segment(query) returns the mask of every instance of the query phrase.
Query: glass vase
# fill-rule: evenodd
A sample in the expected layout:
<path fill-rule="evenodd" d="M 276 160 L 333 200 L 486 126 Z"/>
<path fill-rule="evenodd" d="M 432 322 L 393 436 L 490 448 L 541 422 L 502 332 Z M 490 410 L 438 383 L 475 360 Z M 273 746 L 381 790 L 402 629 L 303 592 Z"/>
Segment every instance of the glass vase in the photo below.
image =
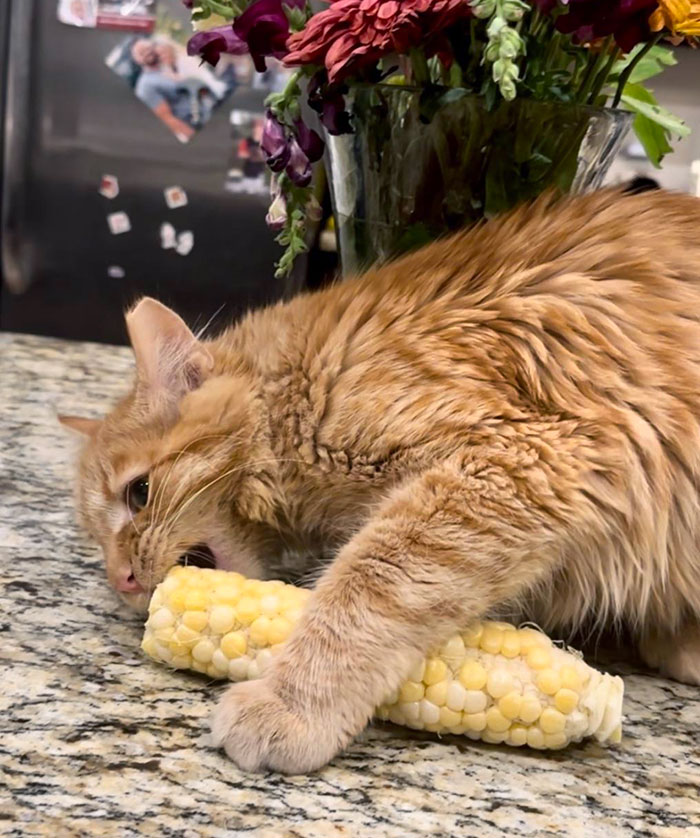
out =
<path fill-rule="evenodd" d="M 633 116 L 625 111 L 522 99 L 499 103 L 490 110 L 484 98 L 449 89 L 429 92 L 389 84 L 355 87 L 346 98 L 353 117 L 354 134 L 327 137 L 326 158 L 343 274 L 351 274 L 425 243 L 445 233 L 498 214 L 553 187 L 565 192 L 581 192 L 599 187 L 630 126 Z"/>

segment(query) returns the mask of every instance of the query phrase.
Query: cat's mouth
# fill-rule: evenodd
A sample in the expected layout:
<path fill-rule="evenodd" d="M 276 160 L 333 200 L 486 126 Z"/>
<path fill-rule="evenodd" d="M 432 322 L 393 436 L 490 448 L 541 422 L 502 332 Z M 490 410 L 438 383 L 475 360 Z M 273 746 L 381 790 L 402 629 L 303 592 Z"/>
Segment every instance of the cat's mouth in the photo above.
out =
<path fill-rule="evenodd" d="M 217 560 L 213 550 L 205 543 L 195 545 L 182 555 L 178 561 L 178 565 L 183 566 L 191 566 L 212 569 L 217 569 Z"/>

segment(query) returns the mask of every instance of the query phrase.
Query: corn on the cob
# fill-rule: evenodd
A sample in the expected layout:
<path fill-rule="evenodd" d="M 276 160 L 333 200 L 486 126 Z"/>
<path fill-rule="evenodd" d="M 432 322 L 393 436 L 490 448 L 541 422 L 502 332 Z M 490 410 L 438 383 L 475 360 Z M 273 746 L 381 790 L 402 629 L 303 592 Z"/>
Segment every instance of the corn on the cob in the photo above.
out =
<path fill-rule="evenodd" d="M 483 621 L 454 636 L 413 668 L 407 681 L 378 706 L 376 716 L 399 724 L 440 733 L 464 734 L 473 739 L 541 749 L 557 749 L 590 736 L 605 744 L 621 741 L 623 683 L 620 678 L 598 672 L 574 654 L 555 645 L 546 635 L 532 628 L 518 628 L 503 622 Z M 258 678 L 283 645 L 311 592 L 279 581 L 252 580 L 235 573 L 191 567 L 178 567 L 157 587 L 151 600 L 142 647 L 148 656 L 177 668 L 197 670 L 213 677 L 237 681 Z"/>

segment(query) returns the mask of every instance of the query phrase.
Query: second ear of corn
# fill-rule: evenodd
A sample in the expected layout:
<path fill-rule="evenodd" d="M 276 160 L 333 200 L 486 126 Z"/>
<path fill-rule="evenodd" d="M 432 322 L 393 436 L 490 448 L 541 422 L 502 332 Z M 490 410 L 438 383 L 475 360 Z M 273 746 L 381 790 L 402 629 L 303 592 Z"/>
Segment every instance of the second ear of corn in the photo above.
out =
<path fill-rule="evenodd" d="M 401 725 L 440 733 L 461 734 L 488 742 L 555 750 L 591 736 L 604 745 L 621 741 L 623 685 L 622 679 L 596 671 L 575 654 L 558 647 L 539 630 L 484 620 L 455 635 L 414 666 L 405 682 L 378 706 L 376 716 Z M 151 658 L 179 669 L 192 669 L 216 678 L 238 681 L 259 678 L 282 647 L 311 592 L 279 581 L 252 580 L 235 573 L 192 567 L 176 567 L 156 589 L 152 597 L 142 647 Z"/>

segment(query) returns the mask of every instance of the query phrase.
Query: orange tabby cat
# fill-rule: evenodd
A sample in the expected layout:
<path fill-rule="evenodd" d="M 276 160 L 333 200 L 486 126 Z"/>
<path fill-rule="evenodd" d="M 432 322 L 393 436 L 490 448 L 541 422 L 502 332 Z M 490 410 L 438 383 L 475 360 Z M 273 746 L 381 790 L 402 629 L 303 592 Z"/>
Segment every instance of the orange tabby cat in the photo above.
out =
<path fill-rule="evenodd" d="M 79 500 L 83 521 L 104 548 L 110 582 L 137 606 L 183 555 L 259 577 L 270 572 L 269 560 L 286 548 L 336 553 L 320 578 L 310 605 L 287 646 L 262 679 L 230 687 L 212 719 L 214 738 L 242 768 L 305 771 L 325 764 L 364 727 L 377 704 L 435 639 L 494 609 L 514 609 L 557 633 L 585 624 L 628 624 L 648 661 L 672 677 L 700 684 L 700 200 L 661 193 L 629 196 L 607 191 L 554 204 L 549 198 L 328 289 L 253 313 L 214 340 L 199 340 L 177 315 L 152 299 L 144 299 L 126 315 L 138 372 L 132 392 L 103 420 L 63 419 L 89 436 L 81 461 Z"/>

